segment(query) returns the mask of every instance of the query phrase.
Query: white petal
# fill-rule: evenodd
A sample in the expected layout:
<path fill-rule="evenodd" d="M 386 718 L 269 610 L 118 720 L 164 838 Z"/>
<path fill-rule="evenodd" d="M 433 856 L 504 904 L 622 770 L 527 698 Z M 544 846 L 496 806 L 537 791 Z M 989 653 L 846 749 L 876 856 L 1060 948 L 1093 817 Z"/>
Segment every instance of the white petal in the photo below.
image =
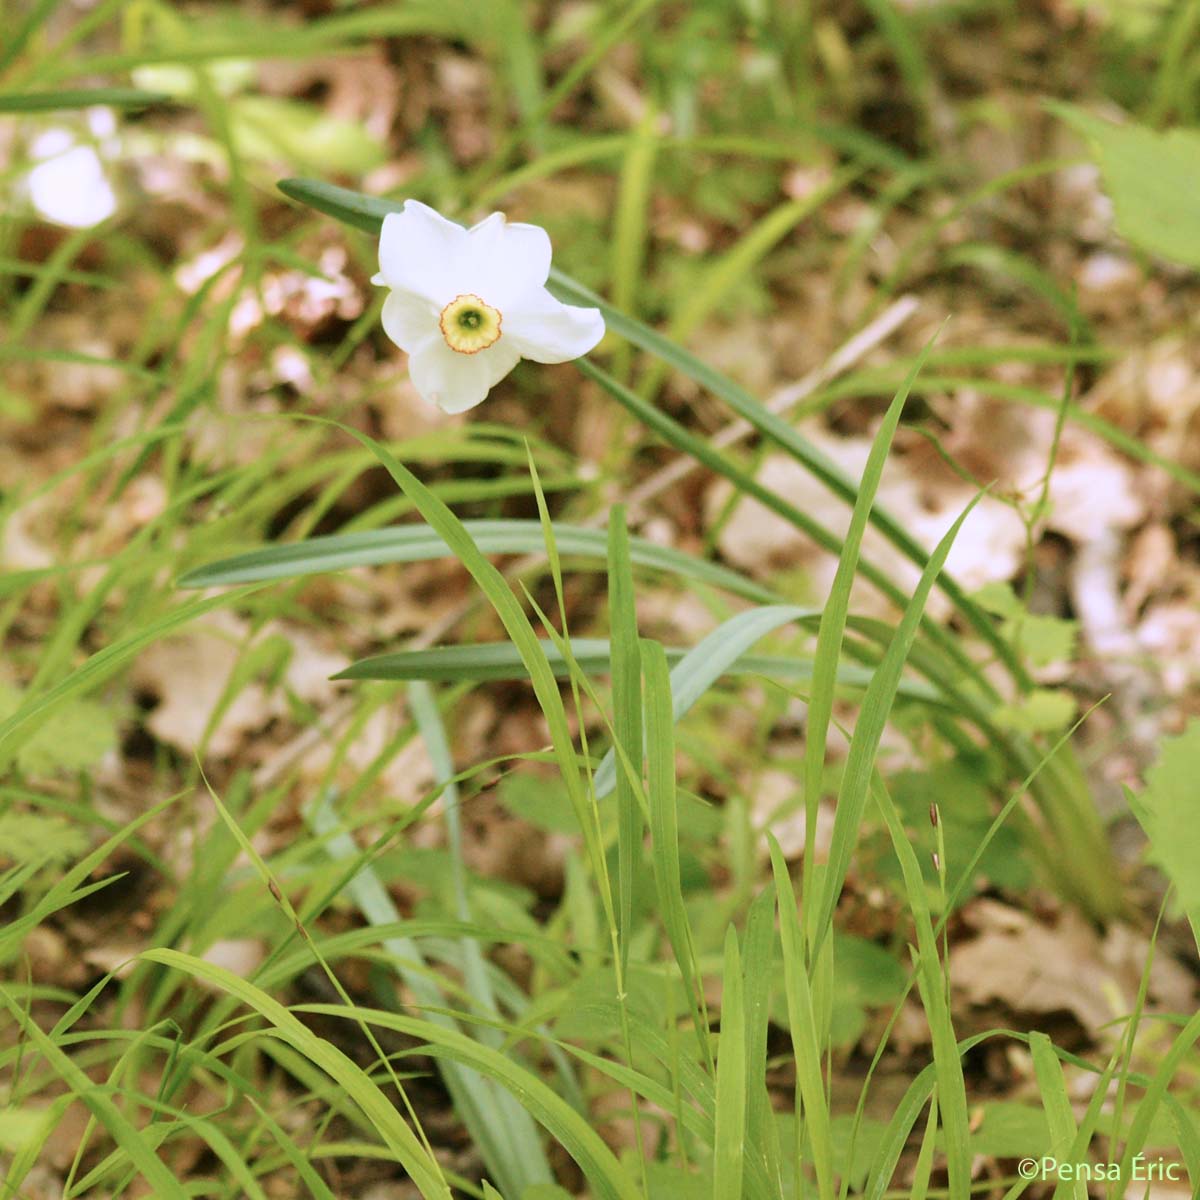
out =
<path fill-rule="evenodd" d="M 569 306 L 558 301 L 543 287 L 535 293 L 526 296 L 515 310 L 504 314 L 502 342 L 507 341 L 514 345 L 522 356 L 542 363 L 561 363 L 577 358 L 591 350 L 603 337 L 605 330 L 604 320 L 598 309 Z"/>
<path fill-rule="evenodd" d="M 381 318 L 386 335 L 405 352 L 413 352 L 421 341 L 434 333 L 439 333 L 438 312 L 428 300 L 408 292 L 392 290 L 385 300 Z"/>
<path fill-rule="evenodd" d="M 458 413 L 474 407 L 485 399 L 491 388 L 510 372 L 519 360 L 519 352 L 502 337 L 495 345 L 475 354 L 456 353 L 438 332 L 423 340 L 411 355 L 409 361 L 410 377 L 419 394 L 448 413 Z"/>
<path fill-rule="evenodd" d="M 407 200 L 402 213 L 390 213 L 384 218 L 379 249 L 381 274 L 388 286 L 424 297 L 440 309 L 460 292 L 459 283 L 467 264 L 468 232 L 420 202 Z"/>
<path fill-rule="evenodd" d="M 548 234 L 541 227 L 529 224 L 507 222 L 503 214 L 494 213 L 468 231 L 471 291 L 502 312 L 525 295 L 543 287 L 548 277 L 551 260 L 551 247 Z"/>

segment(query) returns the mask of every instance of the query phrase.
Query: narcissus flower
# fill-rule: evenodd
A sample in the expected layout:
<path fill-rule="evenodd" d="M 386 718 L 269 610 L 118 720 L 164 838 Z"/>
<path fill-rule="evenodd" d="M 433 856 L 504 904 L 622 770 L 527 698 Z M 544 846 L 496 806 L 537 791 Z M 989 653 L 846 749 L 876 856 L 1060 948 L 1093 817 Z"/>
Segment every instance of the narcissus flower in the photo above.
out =
<path fill-rule="evenodd" d="M 382 322 L 388 337 L 409 354 L 410 378 L 421 396 L 449 413 L 463 412 L 482 402 L 490 391 L 523 357 L 542 363 L 563 363 L 589 352 L 604 335 L 604 321 L 598 309 L 563 305 L 546 290 L 552 250 L 545 230 L 532 224 L 508 223 L 503 213 L 495 213 L 468 230 L 421 203 L 408 199 L 402 212 L 385 216 L 380 243 L 380 271 L 372 280 L 392 289 L 383 307 Z"/>

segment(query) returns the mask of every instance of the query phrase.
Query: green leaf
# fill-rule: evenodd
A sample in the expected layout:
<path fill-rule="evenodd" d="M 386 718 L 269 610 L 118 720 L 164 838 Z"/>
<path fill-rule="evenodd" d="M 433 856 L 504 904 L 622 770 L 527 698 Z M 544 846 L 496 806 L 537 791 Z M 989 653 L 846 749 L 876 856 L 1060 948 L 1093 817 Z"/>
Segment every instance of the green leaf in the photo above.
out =
<path fill-rule="evenodd" d="M 796 896 L 785 859 L 776 839 L 767 832 L 779 916 L 783 977 L 798 1093 L 820 1200 L 831 1200 L 834 1195 L 832 1128 L 822 1069 L 822 1053 L 815 1019 L 812 990 L 804 961 L 804 945 Z"/>
<path fill-rule="evenodd" d="M 836 1000 L 835 1021 L 844 1008 L 864 1013 L 867 1009 L 895 1003 L 905 992 L 906 974 L 893 955 L 874 942 L 852 935 L 834 934 L 834 975 Z"/>
<path fill-rule="evenodd" d="M 1200 720 L 1192 720 L 1180 736 L 1163 739 L 1158 760 L 1146 773 L 1146 789 L 1138 800 L 1128 792 L 1130 803 L 1149 840 L 1151 853 L 1176 888 L 1181 906 L 1190 919 L 1198 947 L 1200 943 L 1200 823 L 1197 819 L 1196 782 L 1200 775 Z"/>
<path fill-rule="evenodd" d="M 835 932 L 833 938 L 833 990 L 836 997 L 829 1034 L 833 1045 L 839 1047 L 852 1047 L 866 1030 L 868 1010 L 895 1003 L 904 994 L 907 979 L 903 969 L 892 953 L 873 942 L 856 936 Z M 777 997 L 772 1010 L 772 1020 L 782 1028 L 789 1028 L 789 1015 L 782 997 Z M 782 975 L 781 964 L 775 974 Z"/>
<path fill-rule="evenodd" d="M 0 1110 L 0 1151 L 10 1154 L 18 1152 L 45 1136 L 46 1128 L 51 1113 L 49 1109 L 8 1107 Z"/>
<path fill-rule="evenodd" d="M 804 794 L 806 830 L 802 895 L 806 908 L 806 918 L 816 914 L 816 906 L 811 904 L 817 824 L 828 731 L 834 707 L 838 669 L 841 658 L 852 588 L 857 577 L 862 542 L 888 454 L 913 380 L 923 365 L 932 342 L 928 342 L 912 367 L 910 374 L 893 399 L 871 447 L 829 594 L 820 618 L 813 679 L 806 722 L 804 766 Z M 811 942 L 817 930 L 810 924 L 805 933 Z"/>
<path fill-rule="evenodd" d="M 1050 1152 L 1050 1136 L 1045 1113 L 1040 1109 L 1016 1102 L 998 1101 L 984 1106 L 982 1119 L 971 1132 L 970 1139 L 972 1153 L 999 1158 L 1041 1157 Z"/>
<path fill-rule="evenodd" d="M 743 1163 L 745 1148 L 746 1099 L 747 1094 L 745 1020 L 741 966 L 737 935 L 731 925 L 726 932 L 725 943 L 721 1027 L 717 1064 L 716 1125 L 714 1144 L 713 1200 L 741 1200 L 743 1193 Z"/>
<path fill-rule="evenodd" d="M 1008 583 L 991 582 L 973 593 L 973 598 L 980 607 L 1003 618 L 1002 633 L 1035 667 L 1072 659 L 1075 654 L 1078 626 L 1076 621 L 1043 614 L 1034 614 L 1029 612 Z"/>
<path fill-rule="evenodd" d="M 792 622 L 812 622 L 816 615 L 809 610 L 783 604 L 749 610 L 738 614 L 721 625 L 684 656 L 670 673 L 674 716 L 676 722 L 688 712 L 706 691 L 755 643 L 784 624 Z M 616 758 L 610 749 L 596 773 L 594 784 L 597 799 L 607 795 L 616 785 Z"/>
<path fill-rule="evenodd" d="M 1017 702 L 999 707 L 992 713 L 995 724 L 1002 729 L 1010 729 L 1030 734 L 1058 732 L 1065 728 L 1074 718 L 1076 711 L 1076 701 L 1069 692 L 1037 688 Z"/>
<path fill-rule="evenodd" d="M 643 719 L 641 693 L 642 686 L 635 589 L 624 507 L 618 504 L 611 509 L 608 534 L 608 594 L 611 629 L 610 649 L 614 735 L 633 771 L 640 775 L 643 759 Z M 632 926 L 634 880 L 641 865 L 644 828 L 633 782 L 624 771 L 617 771 L 615 782 L 618 814 L 618 924 L 623 969 L 627 967 Z"/>
<path fill-rule="evenodd" d="M 276 97 L 255 95 L 237 97 L 229 103 L 229 118 L 233 137 L 240 152 L 247 157 L 267 162 L 286 162 L 349 174 L 364 173 L 379 165 L 386 157 L 385 146 L 359 123 L 330 116 L 314 106 L 298 101 Z"/>
<path fill-rule="evenodd" d="M 975 496 L 940 541 L 925 568 L 866 693 L 850 743 L 838 794 L 828 862 L 819 897 L 814 899 L 819 911 L 813 927 L 816 942 L 810 955 L 814 959 L 821 940 L 832 927 L 833 917 L 859 835 L 869 796 L 876 755 L 897 694 L 905 663 L 913 646 L 928 596 L 961 526 L 981 496 Z"/>
<path fill-rule="evenodd" d="M 683 897 L 679 849 L 678 798 L 675 773 L 674 710 L 665 656 L 660 645 L 647 639 L 642 645 L 641 659 L 645 678 L 647 789 L 651 834 L 651 860 L 660 915 L 685 989 L 702 1058 L 712 1067 L 707 1035 L 708 1023 L 692 934 Z"/>
<path fill-rule="evenodd" d="M 1200 194 L 1200 131 L 1176 128 L 1162 133 L 1134 123 L 1118 125 L 1070 105 L 1052 102 L 1048 107 L 1089 141 L 1114 204 L 1117 230 L 1136 246 L 1150 253 L 1200 269 L 1200 209 L 1195 198 Z"/>
<path fill-rule="evenodd" d="M 411 524 L 274 545 L 219 561 L 188 572 L 178 581 L 181 587 L 194 589 L 291 578 L 361 566 L 424 561 L 451 556 L 451 550 L 437 533 L 424 524 Z M 633 564 L 708 584 L 758 602 L 770 602 L 773 597 L 767 589 L 723 567 L 633 536 L 628 543 Z M 467 520 L 462 525 L 483 554 L 531 554 L 545 550 L 540 522 L 531 520 Z M 561 555 L 595 560 L 599 570 L 606 557 L 606 534 L 602 531 L 555 523 L 554 534 Z"/>
<path fill-rule="evenodd" d="M 711 1200 L 711 1184 L 700 1175 L 690 1175 L 677 1166 L 661 1162 L 648 1162 L 646 1166 L 646 1176 L 650 1195 L 656 1200 Z"/>
<path fill-rule="evenodd" d="M 56 111 L 82 108 L 99 105 L 124 109 L 137 109 L 170 102 L 171 97 L 160 92 L 128 88 L 98 88 L 24 93 L 0 93 L 0 112 L 17 113 Z"/>
<path fill-rule="evenodd" d="M 0 856 L 9 862 L 28 863 L 64 864 L 85 852 L 88 846 L 88 836 L 81 827 L 56 816 L 10 810 L 0 815 Z"/>
<path fill-rule="evenodd" d="M 94 766 L 116 743 L 116 724 L 111 707 L 87 699 L 79 699 L 63 705 L 34 733 L 22 743 L 16 755 L 17 765 L 29 775 L 40 775 L 60 771 L 75 771 Z M 0 682 L 0 721 L 8 718 L 21 708 L 23 695 L 16 687 Z"/>
<path fill-rule="evenodd" d="M 1049 1037 L 1043 1033 L 1035 1031 L 1030 1034 L 1029 1046 L 1033 1059 L 1035 1076 L 1042 1099 L 1051 1143 L 1051 1154 L 1060 1161 L 1073 1162 L 1077 1127 L 1062 1068 Z M 1087 1200 L 1088 1190 L 1085 1181 L 1075 1180 L 1069 1185 L 1067 1181 L 1061 1181 L 1055 1191 L 1056 1200 L 1074 1196 L 1076 1200 Z"/>
<path fill-rule="evenodd" d="M 88 1109 L 99 1124 L 104 1127 L 155 1194 L 165 1200 L 187 1200 L 188 1192 L 156 1153 L 156 1142 L 143 1130 L 132 1123 L 105 1088 L 97 1085 L 52 1037 L 48 1036 L 10 996 L 5 989 L 0 988 L 0 1004 L 4 1005 L 30 1045 Z"/>
<path fill-rule="evenodd" d="M 578 835 L 581 829 L 570 806 L 564 785 L 559 779 L 522 772 L 505 775 L 498 783 L 497 797 L 502 806 L 514 816 L 547 833 Z"/>

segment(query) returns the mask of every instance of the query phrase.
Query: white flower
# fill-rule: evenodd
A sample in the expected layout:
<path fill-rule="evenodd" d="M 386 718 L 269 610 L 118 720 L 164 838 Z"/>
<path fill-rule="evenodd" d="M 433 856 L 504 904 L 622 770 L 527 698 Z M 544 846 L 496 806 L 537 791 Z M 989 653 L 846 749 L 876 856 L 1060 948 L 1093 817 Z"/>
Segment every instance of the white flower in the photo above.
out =
<path fill-rule="evenodd" d="M 524 357 L 543 363 L 563 363 L 589 352 L 604 335 L 604 321 L 598 309 L 563 305 L 546 290 L 552 251 L 547 233 L 537 225 L 508 223 L 502 213 L 494 213 L 468 231 L 420 202 L 407 200 L 402 211 L 385 216 L 380 243 L 380 271 L 372 280 L 392 289 L 383 306 L 382 321 L 386 334 L 409 355 L 410 378 L 421 396 L 451 414 L 473 408 Z"/>

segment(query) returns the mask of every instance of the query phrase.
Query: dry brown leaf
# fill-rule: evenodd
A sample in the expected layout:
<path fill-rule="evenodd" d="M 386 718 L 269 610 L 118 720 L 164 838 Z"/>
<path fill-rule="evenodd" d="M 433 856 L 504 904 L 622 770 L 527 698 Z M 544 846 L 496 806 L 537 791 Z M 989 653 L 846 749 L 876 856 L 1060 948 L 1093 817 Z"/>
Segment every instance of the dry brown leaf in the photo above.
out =
<path fill-rule="evenodd" d="M 161 741 L 189 753 L 197 751 L 214 710 L 220 701 L 244 650 L 249 627 L 232 613 L 216 612 L 182 636 L 153 645 L 139 657 L 133 673 L 137 685 L 158 698 L 158 704 L 147 718 L 147 728 Z M 315 705 L 329 702 L 336 689 L 328 677 L 347 666 L 346 657 L 326 651 L 307 632 L 270 625 L 260 631 L 260 637 L 282 632 L 293 648 L 284 675 L 285 684 L 300 698 Z M 232 753 L 245 736 L 287 712 L 285 697 L 251 681 L 239 691 L 223 714 L 207 745 L 210 753 L 219 757 Z"/>
<path fill-rule="evenodd" d="M 832 582 L 837 560 L 823 552 L 783 518 L 767 510 L 754 499 L 740 499 L 717 541 L 722 554 L 738 567 L 759 572 L 801 564 L 810 569 L 814 596 L 824 596 Z M 1024 526 L 1009 506 L 986 496 L 967 518 L 948 557 L 947 570 L 968 590 L 1013 577 L 1021 563 L 1025 544 Z M 885 468 L 877 499 L 928 551 L 933 549 L 975 494 L 953 476 L 932 486 L 928 476 L 915 474 L 905 457 L 893 457 Z M 813 516 L 841 538 L 849 526 L 850 510 L 799 464 L 784 455 L 771 455 L 764 462 L 757 476 L 762 484 Z M 920 570 L 872 528 L 864 538 L 863 553 L 906 589 L 916 585 Z M 807 430 L 808 437 L 854 479 L 861 477 L 870 449 L 868 438 L 836 438 L 821 431 Z M 731 494 L 731 486 L 723 481 L 709 490 L 706 507 L 709 520 L 715 520 Z M 864 589 L 856 599 L 857 608 L 880 611 L 882 603 L 873 590 Z M 945 599 L 934 594 L 929 601 L 932 614 L 944 616 L 948 610 Z"/>
<path fill-rule="evenodd" d="M 1059 913 L 1054 926 L 1040 922 L 1021 911 L 984 898 L 964 909 L 964 915 L 978 935 L 954 948 L 951 955 L 951 972 L 954 989 L 971 1004 L 1000 1003 L 1021 1014 L 1071 1013 L 1088 1033 L 1096 1035 L 1101 1027 L 1131 1010 L 1150 943 L 1133 929 L 1115 926 L 1104 941 L 1084 919 L 1069 909 Z M 1161 955 L 1155 957 L 1150 976 L 1150 1002 L 1176 1011 L 1195 1005 L 1195 989 L 1191 977 L 1180 965 Z"/>

